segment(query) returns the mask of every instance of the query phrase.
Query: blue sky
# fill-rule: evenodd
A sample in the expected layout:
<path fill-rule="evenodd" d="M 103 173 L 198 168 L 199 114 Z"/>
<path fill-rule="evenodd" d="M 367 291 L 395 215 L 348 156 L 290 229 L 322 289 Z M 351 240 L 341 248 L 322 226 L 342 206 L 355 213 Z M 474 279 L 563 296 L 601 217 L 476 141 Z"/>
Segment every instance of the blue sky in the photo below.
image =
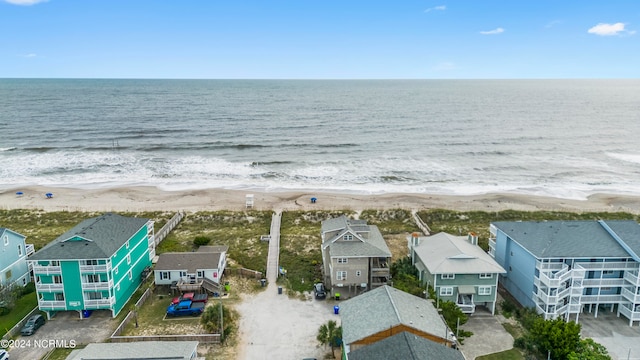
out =
<path fill-rule="evenodd" d="M 546 0 L 460 1 L 357 1 L 263 0 L 259 1 L 79 0 L 0 0 L 0 78 L 195 78 L 212 79 L 389 79 L 472 78 L 640 78 L 640 0 L 577 1 Z"/>

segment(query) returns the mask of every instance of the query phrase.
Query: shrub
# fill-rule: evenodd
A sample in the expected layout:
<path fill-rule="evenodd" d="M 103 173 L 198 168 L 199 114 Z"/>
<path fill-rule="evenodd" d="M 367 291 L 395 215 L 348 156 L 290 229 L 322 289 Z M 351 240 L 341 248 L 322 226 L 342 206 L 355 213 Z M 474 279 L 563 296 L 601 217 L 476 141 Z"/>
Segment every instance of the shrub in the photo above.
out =
<path fill-rule="evenodd" d="M 211 238 L 204 236 L 196 236 L 193 242 L 195 246 L 203 246 L 207 245 L 211 242 Z"/>

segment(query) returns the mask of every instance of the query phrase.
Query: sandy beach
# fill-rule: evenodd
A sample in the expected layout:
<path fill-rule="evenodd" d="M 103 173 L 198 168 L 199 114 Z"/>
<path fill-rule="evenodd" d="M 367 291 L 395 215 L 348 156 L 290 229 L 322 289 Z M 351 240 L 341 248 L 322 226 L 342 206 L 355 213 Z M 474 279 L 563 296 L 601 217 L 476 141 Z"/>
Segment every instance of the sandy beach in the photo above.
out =
<path fill-rule="evenodd" d="M 153 187 L 130 187 L 99 189 L 83 189 L 33 186 L 24 188 L 7 189 L 0 191 L 0 209 L 38 209 L 46 211 L 126 211 L 130 212 L 153 211 L 176 211 L 181 210 L 186 212 L 228 210 L 244 210 L 246 194 L 254 194 L 254 210 L 338 210 L 391 209 L 398 208 L 416 210 L 441 208 L 462 211 L 499 211 L 508 209 L 526 211 L 548 210 L 557 211 L 592 212 L 628 212 L 640 215 L 640 196 L 631 196 L 608 194 L 593 194 L 585 200 L 576 200 L 515 194 L 493 194 L 466 196 L 456 196 L 425 194 L 394 194 L 366 195 L 343 193 L 318 193 L 289 191 L 271 192 L 244 190 L 212 189 L 184 191 L 166 191 Z M 46 193 L 53 193 L 52 198 L 46 198 Z M 310 202 L 312 197 L 318 198 L 315 203 Z"/>

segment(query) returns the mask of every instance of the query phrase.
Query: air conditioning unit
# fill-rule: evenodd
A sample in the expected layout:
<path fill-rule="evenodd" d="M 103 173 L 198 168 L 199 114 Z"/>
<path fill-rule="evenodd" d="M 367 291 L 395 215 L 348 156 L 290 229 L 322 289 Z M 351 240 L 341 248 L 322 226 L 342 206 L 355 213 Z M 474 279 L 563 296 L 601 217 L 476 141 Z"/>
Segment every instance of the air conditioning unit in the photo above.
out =
<path fill-rule="evenodd" d="M 340 284 L 336 284 L 336 287 L 343 287 L 344 286 L 341 282 Z"/>
<path fill-rule="evenodd" d="M 361 283 L 360 285 L 362 288 L 366 288 L 367 287 L 367 283 Z"/>

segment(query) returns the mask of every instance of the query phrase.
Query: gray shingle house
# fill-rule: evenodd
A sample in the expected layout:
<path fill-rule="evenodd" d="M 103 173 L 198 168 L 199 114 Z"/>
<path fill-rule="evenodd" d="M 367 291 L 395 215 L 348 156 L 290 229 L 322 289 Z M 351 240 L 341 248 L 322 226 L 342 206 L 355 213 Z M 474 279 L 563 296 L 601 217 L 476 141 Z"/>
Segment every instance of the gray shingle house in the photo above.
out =
<path fill-rule="evenodd" d="M 218 285 L 223 275 L 226 265 L 228 246 L 200 246 L 196 252 L 173 252 L 160 254 L 154 270 L 155 282 L 156 285 L 170 285 L 175 282 L 179 287 L 183 284 L 197 284 L 201 283 L 206 279 Z"/>
<path fill-rule="evenodd" d="M 428 340 L 408 332 L 402 332 L 392 336 L 350 352 L 347 358 L 349 360 L 385 360 L 392 359 L 415 360 L 465 360 L 463 354 L 459 351 Z"/>
<path fill-rule="evenodd" d="M 390 262 L 391 254 L 377 226 L 367 225 L 366 221 L 350 219 L 344 216 L 323 221 L 321 228 L 322 243 L 321 247 L 323 260 L 325 281 L 327 288 L 332 289 L 334 293 L 344 291 L 350 293 L 357 293 L 381 286 L 388 282 L 390 275 Z"/>
<path fill-rule="evenodd" d="M 433 342 L 437 345 L 451 347 L 455 346 L 455 341 L 451 332 L 434 306 L 432 301 L 415 296 L 385 285 L 359 295 L 340 304 L 340 310 L 343 344 L 343 350 L 346 354 L 405 331 Z"/>

